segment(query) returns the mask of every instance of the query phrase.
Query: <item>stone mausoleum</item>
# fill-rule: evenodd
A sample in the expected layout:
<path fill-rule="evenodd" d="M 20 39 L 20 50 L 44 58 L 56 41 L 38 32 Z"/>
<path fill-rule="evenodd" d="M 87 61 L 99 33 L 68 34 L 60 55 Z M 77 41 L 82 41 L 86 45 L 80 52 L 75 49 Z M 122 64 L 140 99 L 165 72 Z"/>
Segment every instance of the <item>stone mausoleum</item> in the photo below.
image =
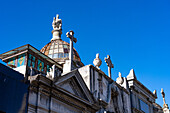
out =
<path fill-rule="evenodd" d="M 115 82 L 111 76 L 111 70 L 114 66 L 112 63 L 110 55 L 105 58 L 105 62 L 108 67 L 108 74 L 103 72 L 100 68 L 101 60 L 98 53 L 96 57 L 93 62 L 94 65 L 85 65 L 83 64 L 79 55 L 73 45 L 77 40 L 74 36 L 74 31 L 70 31 L 65 34 L 70 39 L 70 43 L 65 42 L 61 39 L 62 31 L 62 21 L 59 17 L 59 15 L 53 18 L 52 26 L 53 28 L 52 33 L 53 35 L 51 41 L 40 50 L 38 50 L 32 46 L 28 44 L 9 51 L 4 53 L 0 55 L 1 60 L 5 62 L 7 65 L 0 64 L 0 112 L 5 113 L 21 113 L 25 112 L 30 113 L 170 113 L 169 108 L 165 101 L 165 94 L 162 88 L 161 92 L 163 99 L 164 103 L 162 107 L 154 101 L 157 99 L 157 94 L 156 90 L 152 92 L 140 82 L 137 78 L 133 69 L 131 69 L 129 73 L 126 77 L 122 77 L 120 72 L 118 77 Z"/>

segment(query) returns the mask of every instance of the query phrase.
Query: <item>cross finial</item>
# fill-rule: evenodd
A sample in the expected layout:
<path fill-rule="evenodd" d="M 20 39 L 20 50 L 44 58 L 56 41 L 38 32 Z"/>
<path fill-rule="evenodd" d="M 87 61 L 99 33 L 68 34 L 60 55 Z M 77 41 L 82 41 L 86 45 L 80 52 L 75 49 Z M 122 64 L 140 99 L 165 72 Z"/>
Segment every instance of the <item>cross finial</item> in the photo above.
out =
<path fill-rule="evenodd" d="M 71 31 L 66 33 L 66 35 L 69 39 L 70 37 L 70 51 L 69 55 L 70 65 L 70 70 L 69 68 L 70 72 L 72 70 L 72 66 L 73 56 L 73 42 L 75 42 L 76 44 L 77 40 L 74 36 L 74 33 L 71 29 Z"/>
<path fill-rule="evenodd" d="M 108 69 L 108 74 L 111 79 L 111 68 L 115 68 L 114 67 L 112 63 L 109 55 L 107 55 L 107 59 L 105 56 L 105 62 L 107 63 Z"/>
<path fill-rule="evenodd" d="M 169 108 L 165 101 L 165 94 L 163 89 L 162 87 L 161 92 L 163 99 L 164 105 L 163 103 L 163 108 Z"/>
<path fill-rule="evenodd" d="M 77 40 L 74 36 L 74 33 L 71 29 L 70 32 L 67 32 L 66 35 L 69 39 L 70 37 L 70 40 L 75 42 L 76 44 Z"/>

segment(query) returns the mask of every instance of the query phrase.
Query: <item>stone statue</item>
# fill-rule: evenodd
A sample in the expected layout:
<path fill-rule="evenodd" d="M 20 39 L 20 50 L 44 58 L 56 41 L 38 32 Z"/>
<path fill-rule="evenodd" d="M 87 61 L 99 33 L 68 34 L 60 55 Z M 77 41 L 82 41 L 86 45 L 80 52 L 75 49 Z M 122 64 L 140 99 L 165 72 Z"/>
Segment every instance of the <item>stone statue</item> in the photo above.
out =
<path fill-rule="evenodd" d="M 99 68 L 102 63 L 101 59 L 99 57 L 99 52 L 98 54 L 97 52 L 96 57 L 93 62 L 93 64 L 97 67 L 95 68 L 101 69 Z"/>
<path fill-rule="evenodd" d="M 55 16 L 52 24 L 54 30 L 61 30 L 62 28 L 62 21 L 63 20 L 59 19 L 59 15 L 57 13 L 56 18 Z"/>
<path fill-rule="evenodd" d="M 62 29 L 62 21 L 63 20 L 59 19 L 59 15 L 57 13 L 56 18 L 55 16 L 52 23 L 53 29 L 52 31 L 53 37 L 51 40 L 51 41 L 54 40 L 61 39 Z"/>
<path fill-rule="evenodd" d="M 51 67 L 49 73 L 48 71 L 46 77 L 52 79 L 53 71 L 53 69 Z"/>
<path fill-rule="evenodd" d="M 49 73 L 48 71 L 46 77 L 52 79 L 52 80 L 56 77 L 60 76 L 61 72 L 57 69 L 55 65 L 53 65 L 50 69 Z"/>

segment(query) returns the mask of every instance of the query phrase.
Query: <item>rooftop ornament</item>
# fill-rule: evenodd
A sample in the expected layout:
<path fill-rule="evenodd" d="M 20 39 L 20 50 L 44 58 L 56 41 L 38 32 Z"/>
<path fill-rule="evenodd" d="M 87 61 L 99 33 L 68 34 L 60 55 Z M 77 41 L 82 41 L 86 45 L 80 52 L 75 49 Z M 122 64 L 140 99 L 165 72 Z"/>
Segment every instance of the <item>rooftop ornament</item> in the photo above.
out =
<path fill-rule="evenodd" d="M 53 32 L 52 30 L 53 38 L 52 37 L 51 42 L 52 40 L 61 39 L 62 29 L 62 21 L 63 20 L 59 19 L 59 15 L 57 13 L 56 17 L 54 17 L 52 25 L 53 27 Z"/>
<path fill-rule="evenodd" d="M 71 31 L 66 33 L 66 35 L 69 39 L 70 37 L 70 50 L 69 57 L 70 65 L 69 69 L 70 71 L 74 68 L 72 66 L 73 64 L 73 42 L 75 42 L 76 44 L 77 40 L 74 36 L 74 33 L 71 29 Z"/>
<path fill-rule="evenodd" d="M 108 74 L 111 79 L 111 68 L 115 68 L 114 67 L 110 58 L 110 55 L 107 55 L 107 59 L 105 56 L 105 62 L 107 63 L 108 69 Z"/>
<path fill-rule="evenodd" d="M 98 54 L 97 52 L 96 57 L 93 62 L 93 64 L 94 64 L 96 68 L 101 69 L 99 68 L 102 63 L 101 59 L 99 57 L 99 52 Z"/>
<path fill-rule="evenodd" d="M 163 109 L 169 109 L 168 104 L 166 104 L 165 99 L 165 94 L 163 89 L 162 87 L 161 92 L 163 99 L 164 104 L 163 105 Z"/>
<path fill-rule="evenodd" d="M 157 98 L 157 91 L 155 90 L 154 89 L 153 93 Z"/>

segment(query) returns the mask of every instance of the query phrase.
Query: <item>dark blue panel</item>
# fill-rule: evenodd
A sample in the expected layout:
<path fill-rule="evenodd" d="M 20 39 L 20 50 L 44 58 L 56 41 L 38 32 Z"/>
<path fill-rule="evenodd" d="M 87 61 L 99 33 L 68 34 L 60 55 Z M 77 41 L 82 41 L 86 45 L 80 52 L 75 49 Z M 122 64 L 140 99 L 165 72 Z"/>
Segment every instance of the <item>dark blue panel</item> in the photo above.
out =
<path fill-rule="evenodd" d="M 29 84 L 25 84 L 23 81 L 24 79 L 24 75 L 21 74 L 8 67 L 3 65 L 4 64 L 0 64 L 0 111 L 2 111 L 8 113 L 16 113 L 21 112 L 23 113 L 27 111 L 27 104 L 28 90 Z"/>

